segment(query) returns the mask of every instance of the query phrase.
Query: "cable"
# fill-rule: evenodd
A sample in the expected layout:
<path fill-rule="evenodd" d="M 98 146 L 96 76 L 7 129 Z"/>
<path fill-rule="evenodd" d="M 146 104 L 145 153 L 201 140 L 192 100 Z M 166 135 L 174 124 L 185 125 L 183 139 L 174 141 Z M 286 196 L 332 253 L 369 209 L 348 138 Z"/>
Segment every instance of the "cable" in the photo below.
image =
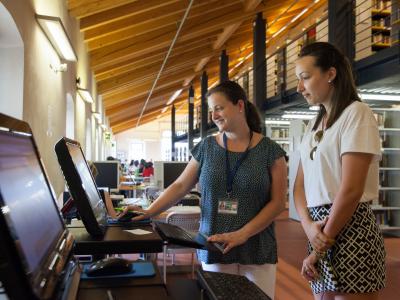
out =
<path fill-rule="evenodd" d="M 179 35 L 181 30 L 190 10 L 194 0 L 191 0 L 186 10 L 178 29 L 174 38 L 165 57 L 161 67 L 154 82 L 147 98 L 145 102 L 143 107 L 136 125 L 137 128 L 143 115 L 149 100 L 159 79 L 168 59 L 170 54 Z"/>

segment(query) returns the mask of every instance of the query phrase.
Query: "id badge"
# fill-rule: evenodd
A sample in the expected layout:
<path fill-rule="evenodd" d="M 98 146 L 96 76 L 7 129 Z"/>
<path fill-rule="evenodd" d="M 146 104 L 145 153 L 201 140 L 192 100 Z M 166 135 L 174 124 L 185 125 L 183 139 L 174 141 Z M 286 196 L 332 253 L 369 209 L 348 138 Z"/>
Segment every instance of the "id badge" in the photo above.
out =
<path fill-rule="evenodd" d="M 237 199 L 231 198 L 220 198 L 218 201 L 218 213 L 221 214 L 237 214 L 238 204 L 238 203 Z"/>

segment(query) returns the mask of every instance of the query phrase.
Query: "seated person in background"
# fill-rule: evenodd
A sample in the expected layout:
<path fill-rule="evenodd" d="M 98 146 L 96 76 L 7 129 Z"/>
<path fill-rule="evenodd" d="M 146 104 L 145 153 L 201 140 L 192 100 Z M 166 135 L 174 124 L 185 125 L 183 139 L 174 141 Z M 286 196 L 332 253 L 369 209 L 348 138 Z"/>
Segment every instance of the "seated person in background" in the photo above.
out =
<path fill-rule="evenodd" d="M 142 176 L 143 174 L 143 170 L 145 166 L 146 162 L 144 159 L 141 159 L 138 167 L 137 173 L 134 175 L 138 176 Z"/>
<path fill-rule="evenodd" d="M 131 162 L 129 166 L 128 170 L 130 174 L 135 174 L 137 169 L 138 169 L 139 163 L 139 161 L 137 160 L 133 161 L 135 160 L 131 160 Z"/>
<path fill-rule="evenodd" d="M 153 175 L 154 175 L 154 171 L 153 164 L 152 162 L 148 162 L 145 164 L 145 168 L 143 170 L 143 177 L 149 177 Z"/>
<path fill-rule="evenodd" d="M 117 214 L 113 206 L 112 201 L 108 192 L 103 190 L 102 192 L 104 192 L 104 200 L 106 207 L 108 213 L 111 218 L 115 219 L 117 218 Z M 93 178 L 96 178 L 98 174 L 98 171 L 96 167 L 93 162 L 89 161 L 88 160 L 88 164 L 93 176 Z"/>

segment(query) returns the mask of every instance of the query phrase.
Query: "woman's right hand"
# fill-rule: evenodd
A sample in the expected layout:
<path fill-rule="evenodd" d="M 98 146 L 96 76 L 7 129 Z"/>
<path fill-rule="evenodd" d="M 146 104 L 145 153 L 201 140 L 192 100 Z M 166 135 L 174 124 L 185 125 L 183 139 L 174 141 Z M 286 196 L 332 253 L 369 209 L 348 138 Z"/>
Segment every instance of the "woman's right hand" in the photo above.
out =
<path fill-rule="evenodd" d="M 305 225 L 305 232 L 314 250 L 318 251 L 319 252 L 323 252 L 327 251 L 330 247 L 332 247 L 335 242 L 335 240 L 331 238 L 330 238 L 323 233 L 323 227 L 324 227 L 326 223 L 328 218 L 323 219 L 325 220 L 319 221 L 314 221 L 310 222 L 306 227 Z"/>
<path fill-rule="evenodd" d="M 129 205 L 124 208 L 124 209 L 118 216 L 118 218 L 122 217 L 124 215 L 129 211 L 134 211 L 143 213 L 142 215 L 132 218 L 132 221 L 139 221 L 145 219 L 147 219 L 151 217 L 151 215 L 149 211 L 144 209 L 141 206 Z"/>

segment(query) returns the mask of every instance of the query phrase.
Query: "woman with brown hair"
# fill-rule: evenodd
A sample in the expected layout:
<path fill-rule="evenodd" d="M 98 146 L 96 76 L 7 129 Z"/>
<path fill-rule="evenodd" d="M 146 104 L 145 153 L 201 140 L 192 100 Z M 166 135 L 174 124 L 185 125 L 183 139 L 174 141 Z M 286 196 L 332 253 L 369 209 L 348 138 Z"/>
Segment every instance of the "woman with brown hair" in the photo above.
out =
<path fill-rule="evenodd" d="M 315 299 L 377 299 L 379 290 L 385 286 L 385 253 L 383 239 L 368 202 L 378 198 L 378 176 L 379 160 L 381 155 L 379 135 L 377 123 L 370 108 L 360 101 L 355 85 L 350 64 L 347 59 L 339 50 L 329 43 L 320 42 L 304 46 L 296 63 L 296 74 L 299 80 L 297 89 L 304 97 L 310 105 L 319 105 L 320 109 L 316 118 L 309 123 L 300 146 L 300 162 L 294 187 L 295 204 L 303 227 L 309 241 L 309 256 L 304 260 L 301 273 L 311 284 Z"/>

